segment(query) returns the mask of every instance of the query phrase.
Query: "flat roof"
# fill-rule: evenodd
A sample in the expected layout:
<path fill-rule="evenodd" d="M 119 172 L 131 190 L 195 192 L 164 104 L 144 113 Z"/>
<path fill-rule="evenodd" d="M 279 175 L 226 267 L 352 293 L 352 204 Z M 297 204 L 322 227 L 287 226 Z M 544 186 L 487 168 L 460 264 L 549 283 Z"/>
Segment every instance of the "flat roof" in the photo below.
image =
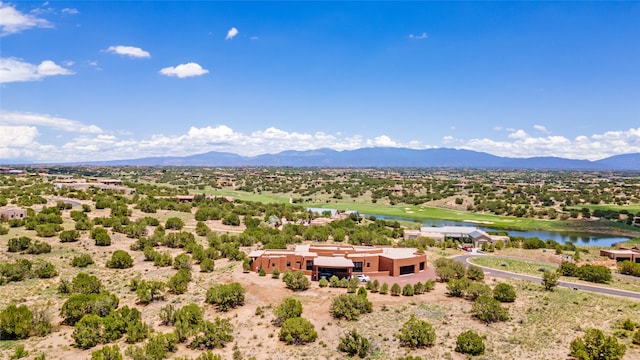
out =
<path fill-rule="evenodd" d="M 354 267 L 353 261 L 344 257 L 339 256 L 335 257 L 318 256 L 314 260 L 314 266 L 324 267 L 343 268 L 350 268 Z"/>
<path fill-rule="evenodd" d="M 416 256 L 416 249 L 414 248 L 384 248 L 382 253 L 381 256 L 382 256 L 393 259 L 412 258 Z"/>

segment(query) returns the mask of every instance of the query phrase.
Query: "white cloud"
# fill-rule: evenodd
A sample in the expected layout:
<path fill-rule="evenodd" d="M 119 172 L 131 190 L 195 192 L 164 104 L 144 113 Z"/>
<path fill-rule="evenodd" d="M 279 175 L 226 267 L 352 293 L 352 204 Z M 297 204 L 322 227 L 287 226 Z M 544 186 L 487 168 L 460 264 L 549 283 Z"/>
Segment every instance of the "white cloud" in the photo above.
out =
<path fill-rule="evenodd" d="M 73 8 L 65 8 L 61 10 L 63 14 L 71 15 L 75 15 L 79 13 L 79 11 L 77 9 Z"/>
<path fill-rule="evenodd" d="M 209 70 L 203 69 L 199 64 L 192 62 L 184 64 L 181 64 L 174 67 L 167 67 L 160 70 L 160 73 L 163 75 L 172 77 L 173 76 L 180 78 L 192 77 L 197 76 L 203 75 L 209 73 Z"/>
<path fill-rule="evenodd" d="M 632 128 L 625 131 L 611 131 L 601 134 L 596 134 L 589 136 L 583 135 L 577 136 L 573 140 L 562 136 L 553 136 L 533 137 L 520 130 L 509 135 L 510 141 L 498 141 L 486 138 L 467 140 L 461 148 L 485 152 L 500 156 L 522 158 L 541 156 L 552 156 L 573 159 L 581 159 L 596 160 L 616 155 L 630 153 L 640 153 L 640 128 Z"/>
<path fill-rule="evenodd" d="M 427 39 L 428 38 L 428 34 L 427 36 L 426 32 L 422 32 L 422 33 L 417 35 L 411 34 L 408 36 L 410 39 L 419 40 Z"/>
<path fill-rule="evenodd" d="M 229 29 L 225 38 L 225 40 L 230 40 L 237 36 L 239 32 L 237 28 L 233 27 L 230 29 Z"/>
<path fill-rule="evenodd" d="M 11 139 L 11 141 L 4 141 L 0 142 L 0 159 L 11 159 L 23 157 L 29 157 L 33 156 L 39 145 L 35 140 L 39 134 L 37 128 L 32 126 L 14 126 L 0 125 L 0 139 Z"/>
<path fill-rule="evenodd" d="M 4 36 L 17 33 L 24 30 L 35 27 L 46 28 L 52 27 L 52 25 L 46 20 L 28 14 L 24 14 L 11 5 L 0 2 L 0 36 Z"/>
<path fill-rule="evenodd" d="M 134 58 L 150 58 L 150 53 L 138 47 L 118 45 L 119 46 L 111 46 L 105 51 L 107 52 L 127 56 Z"/>
<path fill-rule="evenodd" d="M 0 58 L 0 83 L 34 81 L 39 80 L 47 76 L 64 75 L 70 75 L 74 74 L 73 72 L 56 64 L 56 63 L 50 60 L 44 60 L 38 65 L 28 63 L 16 58 Z"/>
<path fill-rule="evenodd" d="M 550 132 L 545 126 L 541 125 L 534 125 L 533 128 L 538 131 L 547 134 L 551 133 Z"/>
<path fill-rule="evenodd" d="M 378 147 L 398 147 L 399 145 L 389 137 L 386 135 L 376 136 L 373 140 L 367 140 L 367 146 Z"/>
<path fill-rule="evenodd" d="M 2 110 L 0 113 L 0 122 L 4 125 L 31 126 L 41 126 L 53 128 L 70 132 L 96 134 L 103 133 L 102 129 L 94 125 L 86 125 L 78 121 L 44 114 L 17 112 Z"/>

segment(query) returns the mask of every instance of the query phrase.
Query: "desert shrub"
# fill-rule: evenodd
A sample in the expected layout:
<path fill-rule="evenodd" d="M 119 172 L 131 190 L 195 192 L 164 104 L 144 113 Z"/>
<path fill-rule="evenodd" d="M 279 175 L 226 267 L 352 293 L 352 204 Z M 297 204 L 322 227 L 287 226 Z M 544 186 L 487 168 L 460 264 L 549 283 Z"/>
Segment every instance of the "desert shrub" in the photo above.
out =
<path fill-rule="evenodd" d="M 448 295 L 454 297 L 463 297 L 467 288 L 469 287 L 470 281 L 465 278 L 460 279 L 451 279 L 447 284 Z"/>
<path fill-rule="evenodd" d="M 91 356 L 91 360 L 122 360 L 123 358 L 120 349 L 116 344 L 112 346 L 105 346 L 99 350 L 93 351 Z"/>
<path fill-rule="evenodd" d="M 279 339 L 285 343 L 299 345 L 314 342 L 318 336 L 313 324 L 304 318 L 298 317 L 290 318 L 283 323 L 279 333 Z"/>
<path fill-rule="evenodd" d="M 428 279 L 424 284 L 424 290 L 427 292 L 433 291 L 435 288 L 436 281 L 432 279 Z"/>
<path fill-rule="evenodd" d="M 626 346 L 623 344 L 619 344 L 615 337 L 606 335 L 601 330 L 591 328 L 586 330 L 584 337 L 575 338 L 570 345 L 570 355 L 579 360 L 618 360 L 623 359 L 626 351 Z"/>
<path fill-rule="evenodd" d="M 103 292 L 98 294 L 74 294 L 63 304 L 60 313 L 65 320 L 66 324 L 73 325 L 81 319 L 84 315 L 93 314 L 100 316 L 106 316 L 117 307 L 119 301 L 116 296 L 107 292 Z"/>
<path fill-rule="evenodd" d="M 173 260 L 171 256 L 168 252 L 164 252 L 160 253 L 155 251 L 153 251 L 153 255 L 152 260 L 154 264 L 154 266 L 161 267 L 171 266 L 173 264 Z"/>
<path fill-rule="evenodd" d="M 258 275 L 262 277 L 266 276 L 266 270 L 264 268 L 260 268 L 258 271 Z"/>
<path fill-rule="evenodd" d="M 52 278 L 58 275 L 58 273 L 55 267 L 52 263 L 43 261 L 43 262 L 36 263 L 34 266 L 34 274 L 39 278 L 43 279 L 48 278 Z"/>
<path fill-rule="evenodd" d="M 191 281 L 192 277 L 190 270 L 186 269 L 180 269 L 177 273 L 172 276 L 167 283 L 167 286 L 172 293 L 177 294 L 182 294 L 186 292 L 188 287 L 189 282 Z"/>
<path fill-rule="evenodd" d="M 493 296 L 493 292 L 491 288 L 487 285 L 483 283 L 471 282 L 465 292 L 466 298 L 472 301 L 481 296 L 489 297 Z"/>
<path fill-rule="evenodd" d="M 36 240 L 36 241 L 29 246 L 25 251 L 25 253 L 30 254 L 39 254 L 50 253 L 52 248 L 48 243 Z"/>
<path fill-rule="evenodd" d="M 199 266 L 200 265 L 201 272 L 213 272 L 215 268 L 215 263 L 213 259 L 205 258 L 200 262 Z"/>
<path fill-rule="evenodd" d="M 218 348 L 222 348 L 225 344 L 233 339 L 232 335 L 233 328 L 229 320 L 217 317 L 213 322 L 209 321 L 205 321 L 200 323 L 196 330 L 195 336 L 190 346 L 192 349 L 203 348 L 211 349 Z"/>
<path fill-rule="evenodd" d="M 127 336 L 126 341 L 128 343 L 136 343 L 144 340 L 148 336 L 149 332 L 148 326 L 140 320 L 129 322 L 126 328 L 126 332 Z"/>
<path fill-rule="evenodd" d="M 107 230 L 103 227 L 95 227 L 91 230 L 90 234 L 90 237 L 95 240 L 95 245 L 98 246 L 107 246 L 111 245 L 111 239 L 109 235 Z"/>
<path fill-rule="evenodd" d="M 25 250 L 31 245 L 31 241 L 32 241 L 29 237 L 23 236 L 22 237 L 16 238 L 12 238 L 8 240 L 8 252 L 20 252 Z"/>
<path fill-rule="evenodd" d="M 406 284 L 403 288 L 402 291 L 402 295 L 405 296 L 414 296 L 415 293 L 414 288 L 415 287 L 410 284 Z"/>
<path fill-rule="evenodd" d="M 545 290 L 549 291 L 553 291 L 553 289 L 557 286 L 559 278 L 559 273 L 555 271 L 545 271 L 543 274 L 543 278 L 542 280 Z"/>
<path fill-rule="evenodd" d="M 322 277 L 319 281 L 318 283 L 319 287 L 323 288 L 328 286 L 329 285 L 329 281 L 324 277 Z"/>
<path fill-rule="evenodd" d="M 472 306 L 472 312 L 473 316 L 486 323 L 491 323 L 501 321 L 505 321 L 509 320 L 508 308 L 503 307 L 499 301 L 491 297 L 483 296 L 479 296 L 474 302 Z"/>
<path fill-rule="evenodd" d="M 392 296 L 398 296 L 400 295 L 402 290 L 400 286 L 396 283 L 394 283 L 391 287 L 390 292 Z"/>
<path fill-rule="evenodd" d="M 416 318 L 413 316 L 406 322 L 405 322 L 399 332 L 395 336 L 403 347 L 416 348 L 430 347 L 434 345 L 436 337 L 435 331 L 430 323 Z"/>
<path fill-rule="evenodd" d="M 99 293 L 102 291 L 102 286 L 101 282 L 97 277 L 82 272 L 77 274 L 74 278 L 71 283 L 71 292 L 76 293 L 86 294 Z"/>
<path fill-rule="evenodd" d="M 32 263 L 26 259 L 19 259 L 12 263 L 0 263 L 0 273 L 2 274 L 2 278 L 0 278 L 0 284 L 6 282 L 22 281 L 30 276 L 32 267 Z"/>
<path fill-rule="evenodd" d="M 272 278 L 277 279 L 278 279 L 280 275 L 280 270 L 279 272 L 278 268 L 274 268 L 272 271 Z"/>
<path fill-rule="evenodd" d="M 89 254 L 81 254 L 81 255 L 74 257 L 71 264 L 74 267 L 79 267 L 83 268 L 88 266 L 89 265 L 94 264 L 94 262 Z"/>
<path fill-rule="evenodd" d="M 25 349 L 24 345 L 17 345 L 15 349 L 14 350 L 14 354 L 9 358 L 12 359 L 18 359 L 26 357 L 29 355 L 29 351 L 25 350 Z"/>
<path fill-rule="evenodd" d="M 162 281 L 150 281 L 140 280 L 135 286 L 134 290 L 138 298 L 138 302 L 142 304 L 148 304 L 154 301 L 164 299 L 162 292 L 164 291 L 165 285 Z"/>
<path fill-rule="evenodd" d="M 15 304 L 11 304 L 0 312 L 0 340 L 11 340 L 26 339 L 30 334 L 32 330 L 32 322 L 33 314 L 27 306 L 23 305 L 17 306 Z"/>
<path fill-rule="evenodd" d="M 206 301 L 207 303 L 216 305 L 219 311 L 227 311 L 232 308 L 243 305 L 245 298 L 245 290 L 239 283 L 235 282 L 227 285 L 223 284 L 216 284 L 207 291 L 206 296 Z"/>
<path fill-rule="evenodd" d="M 581 280 L 597 283 L 606 283 L 610 282 L 612 278 L 611 271 L 607 267 L 596 265 L 584 265 L 579 267 L 577 271 L 577 277 Z"/>
<path fill-rule="evenodd" d="M 562 261 L 557 271 L 559 272 L 561 276 L 564 276 L 573 277 L 577 276 L 578 267 L 576 264 L 566 261 Z"/>
<path fill-rule="evenodd" d="M 629 275 L 633 276 L 640 277 L 640 263 L 634 263 L 628 260 L 627 260 L 617 263 L 618 267 L 618 272 L 621 274 Z"/>
<path fill-rule="evenodd" d="M 182 253 L 184 254 L 181 254 L 177 255 L 173 261 L 173 267 L 178 270 L 183 269 L 191 269 L 192 264 L 192 260 L 190 256 L 187 254 Z"/>
<path fill-rule="evenodd" d="M 284 299 L 282 303 L 276 308 L 274 312 L 275 316 L 273 323 L 277 326 L 281 326 L 287 319 L 296 317 L 300 317 L 302 313 L 302 305 L 300 301 L 294 298 L 289 297 Z"/>
<path fill-rule="evenodd" d="M 93 314 L 89 314 L 84 316 L 75 324 L 73 332 L 71 336 L 74 341 L 76 346 L 82 349 L 88 349 L 95 346 L 103 341 L 104 335 L 103 320 L 100 316 Z"/>
<path fill-rule="evenodd" d="M 106 266 L 109 268 L 115 268 L 120 269 L 131 268 L 133 265 L 133 260 L 127 252 L 123 250 L 116 250 L 112 255 L 111 259 L 107 261 Z"/>
<path fill-rule="evenodd" d="M 80 236 L 80 232 L 76 230 L 64 230 L 66 231 L 62 231 L 59 235 L 60 241 L 64 243 L 69 242 L 75 242 L 79 240 Z"/>
<path fill-rule="evenodd" d="M 514 288 L 512 285 L 504 283 L 498 283 L 493 290 L 493 298 L 501 302 L 514 302 L 516 298 L 516 293 Z"/>
<path fill-rule="evenodd" d="M 633 334 L 632 339 L 632 343 L 638 345 L 640 345 L 640 329 L 639 329 Z"/>
<path fill-rule="evenodd" d="M 203 311 L 195 302 L 190 304 L 186 305 L 179 309 L 174 311 L 171 317 L 172 318 L 171 322 L 174 323 L 180 322 L 180 323 L 188 325 L 190 327 L 194 327 L 198 324 L 202 322 L 203 318 Z"/>
<path fill-rule="evenodd" d="M 36 225 L 35 230 L 37 235 L 41 237 L 51 237 L 55 236 L 58 232 L 62 230 L 62 228 L 60 225 L 52 223 L 45 223 L 47 224 L 42 224 Z"/>
<path fill-rule="evenodd" d="M 333 317 L 338 319 L 343 318 L 347 320 L 357 320 L 361 314 L 372 313 L 372 303 L 364 296 L 353 294 L 342 294 L 333 299 L 330 310 Z"/>
<path fill-rule="evenodd" d="M 181 230 L 184 226 L 184 221 L 179 218 L 175 217 L 172 217 L 166 220 L 165 227 L 166 229 L 179 230 Z"/>
<path fill-rule="evenodd" d="M 418 282 L 413 285 L 413 291 L 415 295 L 419 295 L 424 293 L 424 285 L 420 282 Z"/>
<path fill-rule="evenodd" d="M 291 273 L 291 276 L 286 278 L 283 275 L 283 280 L 288 288 L 294 291 L 303 291 L 308 289 L 310 285 L 310 281 L 306 275 L 301 271 L 296 271 Z"/>
<path fill-rule="evenodd" d="M 350 293 L 355 293 L 358 289 L 359 286 L 361 282 L 357 277 L 351 277 L 348 282 L 347 288 L 347 292 Z"/>
<path fill-rule="evenodd" d="M 475 265 L 470 265 L 467 270 L 467 278 L 473 281 L 483 281 L 484 279 L 484 271 L 479 267 Z"/>
<path fill-rule="evenodd" d="M 344 336 L 340 338 L 340 342 L 337 349 L 339 351 L 347 353 L 350 356 L 358 356 L 361 358 L 365 358 L 368 354 L 370 347 L 368 339 L 362 335 L 358 333 L 356 329 L 352 329 L 351 331 L 347 332 Z"/>
<path fill-rule="evenodd" d="M 485 346 L 482 337 L 473 331 L 469 330 L 460 334 L 457 338 L 455 351 L 464 354 L 474 355 L 479 355 L 483 354 L 485 350 Z"/>
<path fill-rule="evenodd" d="M 384 295 L 388 294 L 389 290 L 389 287 L 387 283 L 383 283 L 380 288 L 379 291 L 379 293 Z"/>

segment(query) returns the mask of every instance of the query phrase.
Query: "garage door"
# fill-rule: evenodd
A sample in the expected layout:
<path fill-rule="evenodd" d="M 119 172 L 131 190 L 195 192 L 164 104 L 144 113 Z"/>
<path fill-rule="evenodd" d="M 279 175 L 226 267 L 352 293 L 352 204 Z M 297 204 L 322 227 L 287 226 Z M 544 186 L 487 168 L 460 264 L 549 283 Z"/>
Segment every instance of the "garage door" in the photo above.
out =
<path fill-rule="evenodd" d="M 415 273 L 415 265 L 409 265 L 407 266 L 401 266 L 400 269 L 400 275 L 413 274 Z"/>

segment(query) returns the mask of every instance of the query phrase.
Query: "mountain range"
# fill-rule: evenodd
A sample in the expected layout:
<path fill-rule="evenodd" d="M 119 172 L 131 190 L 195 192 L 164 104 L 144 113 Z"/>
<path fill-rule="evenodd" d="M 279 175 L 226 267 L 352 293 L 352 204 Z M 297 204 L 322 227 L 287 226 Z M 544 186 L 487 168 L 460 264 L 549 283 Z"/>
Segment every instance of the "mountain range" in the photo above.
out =
<path fill-rule="evenodd" d="M 322 149 L 302 151 L 285 151 L 275 154 L 266 154 L 254 156 L 244 156 L 223 152 L 212 152 L 180 157 L 153 157 L 123 160 L 82 162 L 72 165 L 143 166 L 271 166 L 296 167 L 431 167 L 476 168 L 524 169 L 575 170 L 640 170 L 640 153 L 618 155 L 595 161 L 569 159 L 554 157 L 511 158 L 497 156 L 481 152 L 444 148 L 418 150 L 405 148 L 375 147 L 352 150 L 338 151 L 330 149 Z"/>

